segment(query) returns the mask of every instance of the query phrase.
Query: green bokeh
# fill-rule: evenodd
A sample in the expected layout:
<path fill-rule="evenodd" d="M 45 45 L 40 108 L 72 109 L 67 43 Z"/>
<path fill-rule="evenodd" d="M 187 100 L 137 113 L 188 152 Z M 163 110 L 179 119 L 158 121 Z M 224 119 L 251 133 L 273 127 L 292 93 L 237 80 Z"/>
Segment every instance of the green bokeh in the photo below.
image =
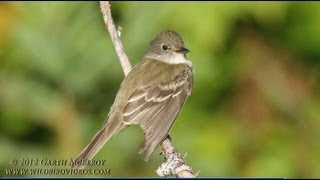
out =
<path fill-rule="evenodd" d="M 126 52 L 133 64 L 137 63 L 144 54 L 149 42 L 162 30 L 171 29 L 180 33 L 191 52 L 188 57 L 193 63 L 195 71 L 194 90 L 170 133 L 174 145 L 181 154 L 187 153 L 186 161 L 202 177 L 282 177 L 295 178 L 320 176 L 320 114 L 319 78 L 320 66 L 320 4 L 316 2 L 303 3 L 295 2 L 112 2 L 111 7 L 115 23 L 123 28 L 121 37 Z M 105 27 L 98 2 L 2 2 L 0 9 L 0 176 L 6 176 L 6 169 L 15 168 L 37 168 L 33 167 L 12 166 L 9 162 L 13 159 L 73 159 L 91 139 L 102 125 L 124 76 L 108 33 Z M 107 168 L 111 169 L 110 177 L 150 176 L 156 177 L 155 169 L 163 162 L 158 149 L 147 163 L 137 152 L 142 138 L 142 130 L 137 127 L 130 127 L 110 140 L 94 159 L 107 159 Z M 99 175 L 90 175 L 86 177 L 99 177 Z"/>

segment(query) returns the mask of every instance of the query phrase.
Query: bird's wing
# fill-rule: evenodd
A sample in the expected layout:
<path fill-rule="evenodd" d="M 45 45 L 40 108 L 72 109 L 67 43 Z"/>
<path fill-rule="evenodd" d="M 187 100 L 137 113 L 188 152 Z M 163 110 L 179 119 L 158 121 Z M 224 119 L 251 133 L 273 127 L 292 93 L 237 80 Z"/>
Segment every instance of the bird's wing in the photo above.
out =
<path fill-rule="evenodd" d="M 124 124 L 139 124 L 144 131 L 144 140 L 140 147 L 139 153 L 144 153 L 145 160 L 148 160 L 149 157 L 159 144 L 167 135 L 177 116 L 180 111 L 182 106 L 185 102 L 187 97 L 191 94 L 192 88 L 192 70 L 188 68 L 183 71 L 177 76 L 172 81 L 137 90 L 132 94 L 128 101 L 128 103 L 124 110 L 123 116 Z"/>

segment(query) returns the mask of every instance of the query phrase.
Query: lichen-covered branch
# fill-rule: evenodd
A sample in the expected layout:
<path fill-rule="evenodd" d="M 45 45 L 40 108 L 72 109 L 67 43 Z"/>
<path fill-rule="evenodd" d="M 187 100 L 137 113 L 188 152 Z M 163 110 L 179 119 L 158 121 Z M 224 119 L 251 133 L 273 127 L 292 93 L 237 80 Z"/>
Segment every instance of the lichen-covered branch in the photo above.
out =
<path fill-rule="evenodd" d="M 191 178 L 196 176 L 191 167 L 188 166 L 185 161 L 181 154 L 177 152 L 177 151 L 172 144 L 170 136 L 168 135 L 166 139 L 163 141 L 162 146 L 162 150 L 161 154 L 164 156 L 165 162 L 161 164 L 161 165 L 156 171 L 159 176 L 164 177 L 174 175 L 177 177 L 181 177 L 185 178 L 189 177 Z"/>
<path fill-rule="evenodd" d="M 169 135 L 162 143 L 162 153 L 161 153 L 164 157 L 165 161 L 156 171 L 159 176 L 167 176 L 174 175 L 177 177 L 195 177 L 195 176 L 191 168 L 188 166 L 186 164 L 183 157 L 177 152 L 171 143 Z M 100 1 L 100 6 L 104 21 L 106 26 L 108 30 L 113 43 L 121 65 L 125 75 L 129 73 L 131 69 L 131 65 L 127 56 L 124 51 L 122 43 L 120 39 L 120 29 L 116 29 L 111 13 L 111 7 L 108 1 Z"/>

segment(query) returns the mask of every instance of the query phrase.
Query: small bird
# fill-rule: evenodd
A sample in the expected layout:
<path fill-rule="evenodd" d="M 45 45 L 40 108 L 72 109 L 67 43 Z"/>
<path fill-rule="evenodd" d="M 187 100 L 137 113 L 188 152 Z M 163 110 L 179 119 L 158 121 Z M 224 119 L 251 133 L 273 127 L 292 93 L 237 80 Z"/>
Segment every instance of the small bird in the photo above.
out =
<path fill-rule="evenodd" d="M 157 37 L 150 42 L 148 51 L 140 62 L 136 64 L 124 79 L 121 84 L 113 104 L 102 128 L 94 137 L 89 144 L 78 156 L 75 160 L 91 160 L 95 155 L 111 137 L 129 125 L 138 125 L 144 130 L 144 140 L 141 144 L 139 150 L 139 154 L 143 153 L 146 162 L 150 156 L 160 143 L 165 139 L 169 132 L 182 107 L 186 101 L 187 97 L 191 95 L 193 83 L 193 67 L 191 62 L 187 59 L 186 55 L 189 51 L 184 45 L 183 40 L 177 32 L 167 30 L 159 33 Z M 81 164 L 72 166 L 75 169 L 81 169 L 85 166 Z"/>

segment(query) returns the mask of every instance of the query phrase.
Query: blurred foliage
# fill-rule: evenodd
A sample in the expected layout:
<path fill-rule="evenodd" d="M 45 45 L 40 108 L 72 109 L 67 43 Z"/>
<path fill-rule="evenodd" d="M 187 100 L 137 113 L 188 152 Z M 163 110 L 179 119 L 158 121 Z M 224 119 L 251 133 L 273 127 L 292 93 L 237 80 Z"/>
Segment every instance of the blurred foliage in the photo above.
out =
<path fill-rule="evenodd" d="M 320 173 L 320 101 L 319 91 L 320 53 L 320 4 L 316 2 L 301 3 L 297 2 L 112 2 L 112 11 L 116 25 L 123 27 L 122 38 L 126 52 L 133 64 L 137 63 L 144 54 L 150 40 L 163 30 L 171 29 L 180 33 L 191 52 L 188 57 L 193 61 L 195 71 L 194 90 L 170 133 L 173 139 L 173 143 L 181 153 L 188 152 L 187 161 L 195 171 L 200 170 L 200 177 L 287 177 L 291 178 L 312 177 L 319 177 Z M 0 164 L 1 176 L 5 176 L 5 169 L 12 168 L 9 161 L 13 159 L 32 158 L 65 159 L 74 158 L 86 145 L 101 126 L 114 99 L 115 95 L 124 76 L 101 16 L 98 2 L 1 2 L 0 7 L 0 137 Z M 107 168 L 111 169 L 111 176 L 156 176 L 155 170 L 162 162 L 158 149 L 147 163 L 137 153 L 139 144 L 142 140 L 142 131 L 137 127 L 132 126 L 110 140 L 94 159 L 107 159 Z"/>

